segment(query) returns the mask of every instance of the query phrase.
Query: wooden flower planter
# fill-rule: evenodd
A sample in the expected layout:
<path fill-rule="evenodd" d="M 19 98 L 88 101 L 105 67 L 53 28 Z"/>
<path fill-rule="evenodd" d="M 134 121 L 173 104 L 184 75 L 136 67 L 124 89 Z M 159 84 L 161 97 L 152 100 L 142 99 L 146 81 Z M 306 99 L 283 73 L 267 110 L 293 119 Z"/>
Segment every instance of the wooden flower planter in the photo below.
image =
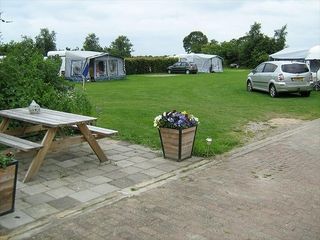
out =
<path fill-rule="evenodd" d="M 0 216 L 14 211 L 15 197 L 16 189 L 17 177 L 18 165 L 18 161 L 15 160 L 9 164 L 6 168 L 0 168 Z"/>
<path fill-rule="evenodd" d="M 192 157 L 192 153 L 195 139 L 197 127 L 196 126 L 191 128 L 183 129 L 182 129 L 159 128 L 159 133 L 161 141 L 162 149 L 164 158 L 167 158 L 179 161 Z"/>

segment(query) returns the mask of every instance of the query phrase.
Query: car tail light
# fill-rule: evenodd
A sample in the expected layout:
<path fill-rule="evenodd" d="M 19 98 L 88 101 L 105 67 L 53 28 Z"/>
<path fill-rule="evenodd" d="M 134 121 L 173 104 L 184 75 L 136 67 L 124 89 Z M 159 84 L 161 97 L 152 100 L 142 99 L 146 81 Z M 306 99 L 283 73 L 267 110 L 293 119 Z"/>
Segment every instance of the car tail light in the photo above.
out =
<path fill-rule="evenodd" d="M 313 81 L 313 76 L 311 72 L 310 75 L 308 82 L 309 80 L 309 82 Z"/>
<path fill-rule="evenodd" d="M 284 80 L 284 76 L 281 72 L 278 76 L 278 80 L 281 81 L 283 81 Z"/>

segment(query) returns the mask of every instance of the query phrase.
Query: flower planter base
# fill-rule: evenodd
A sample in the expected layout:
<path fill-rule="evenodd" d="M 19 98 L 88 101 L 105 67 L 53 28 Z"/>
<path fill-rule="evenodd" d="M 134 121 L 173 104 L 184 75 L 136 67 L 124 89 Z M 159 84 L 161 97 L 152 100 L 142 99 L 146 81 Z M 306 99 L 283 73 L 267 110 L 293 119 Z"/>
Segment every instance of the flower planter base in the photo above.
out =
<path fill-rule="evenodd" d="M 18 161 L 15 160 L 15 161 L 11 163 L 5 168 L 0 168 L 0 216 L 14 211 L 15 198 L 16 188 L 17 177 L 18 165 Z"/>
<path fill-rule="evenodd" d="M 192 154 L 197 127 L 190 127 L 192 128 L 182 129 L 159 128 L 159 133 L 161 141 L 162 149 L 164 158 L 167 158 L 179 161 L 189 158 L 193 155 Z"/>

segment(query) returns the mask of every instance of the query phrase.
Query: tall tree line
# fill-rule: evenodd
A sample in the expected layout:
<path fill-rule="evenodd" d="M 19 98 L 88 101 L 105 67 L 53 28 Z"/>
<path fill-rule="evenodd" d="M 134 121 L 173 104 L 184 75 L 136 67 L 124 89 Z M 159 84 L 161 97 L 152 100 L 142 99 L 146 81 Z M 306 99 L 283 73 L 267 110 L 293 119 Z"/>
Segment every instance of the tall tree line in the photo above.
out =
<path fill-rule="evenodd" d="M 89 33 L 85 39 L 83 45 L 81 49 L 89 51 L 104 51 L 109 53 L 115 56 L 122 57 L 131 57 L 131 53 L 133 52 L 133 45 L 130 41 L 128 37 L 121 35 L 111 42 L 110 46 L 102 47 L 99 42 L 99 38 L 97 37 L 95 33 Z M 57 50 L 56 43 L 56 31 L 50 31 L 46 28 L 41 28 L 39 34 L 35 37 L 35 41 L 31 38 L 26 36 L 22 36 L 23 39 L 28 39 L 29 41 L 33 41 L 37 49 L 41 52 L 43 56 L 46 56 L 49 51 L 53 51 Z M 12 41 L 7 44 L 0 42 L 0 55 L 5 55 L 9 50 L 15 43 Z M 79 46 L 73 49 L 66 47 L 66 50 L 79 50 Z"/>
<path fill-rule="evenodd" d="M 274 31 L 274 37 L 269 37 L 261 32 L 261 24 L 256 22 L 250 27 L 249 32 L 244 36 L 237 39 L 233 39 L 229 41 L 219 42 L 213 39 L 209 42 L 207 36 L 201 32 L 197 31 L 192 32 L 182 40 L 186 52 L 213 54 L 221 56 L 224 60 L 225 64 L 236 63 L 242 66 L 249 67 L 253 67 L 265 60 L 267 60 L 269 55 L 283 49 L 286 43 L 287 30 L 287 26 L 285 25 Z"/>

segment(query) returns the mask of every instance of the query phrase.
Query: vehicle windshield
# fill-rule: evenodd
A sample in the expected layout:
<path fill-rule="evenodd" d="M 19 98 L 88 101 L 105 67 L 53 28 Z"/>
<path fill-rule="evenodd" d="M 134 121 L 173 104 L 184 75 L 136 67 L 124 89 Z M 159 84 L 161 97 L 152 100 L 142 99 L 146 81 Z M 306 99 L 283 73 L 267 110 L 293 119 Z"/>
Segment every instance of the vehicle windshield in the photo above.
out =
<path fill-rule="evenodd" d="M 309 70 L 307 66 L 308 65 L 303 64 L 299 64 L 298 63 L 294 64 L 286 64 L 282 65 L 282 71 L 288 73 L 304 73 L 309 72 Z"/>

